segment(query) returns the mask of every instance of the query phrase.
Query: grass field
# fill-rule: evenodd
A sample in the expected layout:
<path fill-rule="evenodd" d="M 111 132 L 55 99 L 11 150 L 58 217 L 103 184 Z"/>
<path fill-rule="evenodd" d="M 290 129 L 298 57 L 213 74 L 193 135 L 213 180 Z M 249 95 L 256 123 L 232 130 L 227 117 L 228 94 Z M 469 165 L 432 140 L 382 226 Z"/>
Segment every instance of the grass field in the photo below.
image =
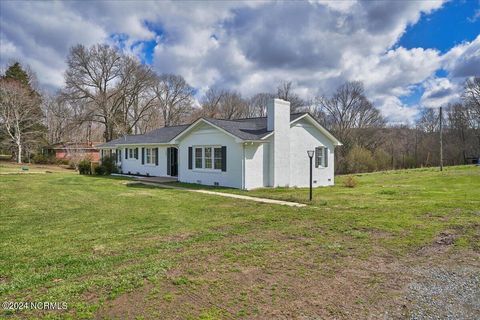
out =
<path fill-rule="evenodd" d="M 0 175 L 15 174 L 41 174 L 46 173 L 61 172 L 65 173 L 67 172 L 72 173 L 75 171 L 64 168 L 68 166 L 51 165 L 31 164 L 20 164 L 9 162 L 4 161 L 0 161 Z"/>
<path fill-rule="evenodd" d="M 46 170 L 52 173 L 0 175 L 0 301 L 55 301 L 68 303 L 68 309 L 57 311 L 24 310 L 20 311 L 0 310 L 0 316 L 56 319 L 60 318 L 207 319 L 240 318 L 382 318 L 386 315 L 404 317 L 416 311 L 408 297 L 408 284 L 416 280 L 412 270 L 425 270 L 434 266 L 479 268 L 480 262 L 480 168 L 471 166 L 447 167 L 442 173 L 433 168 L 358 175 L 357 188 L 345 188 L 339 176 L 334 187 L 314 189 L 314 200 L 306 209 L 264 204 L 175 190 L 127 185 L 124 178 L 82 176 L 66 170 Z M 224 189 L 224 191 L 307 203 L 308 189 L 262 189 L 248 192 Z M 9 172 L 17 168 L 0 162 L 0 172 Z"/>

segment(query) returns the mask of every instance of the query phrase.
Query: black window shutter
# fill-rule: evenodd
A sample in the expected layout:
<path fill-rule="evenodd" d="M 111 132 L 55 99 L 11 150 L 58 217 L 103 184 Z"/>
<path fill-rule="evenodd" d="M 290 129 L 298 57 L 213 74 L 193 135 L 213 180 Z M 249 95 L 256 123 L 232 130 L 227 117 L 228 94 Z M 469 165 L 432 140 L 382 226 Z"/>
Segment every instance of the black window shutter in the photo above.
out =
<path fill-rule="evenodd" d="M 171 149 L 169 146 L 167 149 L 167 175 L 171 175 Z"/>
<path fill-rule="evenodd" d="M 125 159 L 128 159 L 128 148 L 125 148 Z"/>
<path fill-rule="evenodd" d="M 324 150 L 324 167 L 328 167 L 328 148 L 325 147 Z"/>
<path fill-rule="evenodd" d="M 139 160 L 138 159 L 138 154 L 139 148 L 138 147 L 134 149 L 136 150 L 134 151 L 135 155 L 135 159 Z"/>
<path fill-rule="evenodd" d="M 118 150 L 119 154 L 119 162 L 123 161 L 122 160 L 122 149 L 120 149 Z"/>
<path fill-rule="evenodd" d="M 315 168 L 318 168 L 320 165 L 319 160 L 319 156 L 321 151 L 319 147 L 316 147 L 315 150 Z"/>
<path fill-rule="evenodd" d="M 190 169 L 191 171 L 192 167 L 192 160 L 193 162 L 192 155 L 192 147 L 188 147 L 188 169 Z"/>
<path fill-rule="evenodd" d="M 159 153 L 158 151 L 158 147 L 156 148 L 154 148 L 155 156 L 155 165 L 158 166 L 159 161 L 158 157 Z"/>
<path fill-rule="evenodd" d="M 221 157 L 222 163 L 222 171 L 226 171 L 227 169 L 227 148 L 226 146 L 222 146 L 221 149 L 221 153 L 222 159 Z"/>
<path fill-rule="evenodd" d="M 143 146 L 141 149 L 141 162 L 143 166 L 145 162 L 145 149 Z"/>

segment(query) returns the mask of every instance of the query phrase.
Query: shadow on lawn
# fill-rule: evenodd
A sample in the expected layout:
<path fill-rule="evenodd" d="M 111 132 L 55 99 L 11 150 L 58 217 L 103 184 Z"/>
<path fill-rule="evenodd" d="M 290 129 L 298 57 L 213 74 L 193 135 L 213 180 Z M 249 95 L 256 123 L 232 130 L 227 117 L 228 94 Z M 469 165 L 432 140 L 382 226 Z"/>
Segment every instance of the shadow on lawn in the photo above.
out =
<path fill-rule="evenodd" d="M 129 188 L 148 189 L 169 189 L 161 185 L 148 185 L 141 182 L 137 182 L 133 181 L 133 182 L 128 183 L 125 185 Z"/>

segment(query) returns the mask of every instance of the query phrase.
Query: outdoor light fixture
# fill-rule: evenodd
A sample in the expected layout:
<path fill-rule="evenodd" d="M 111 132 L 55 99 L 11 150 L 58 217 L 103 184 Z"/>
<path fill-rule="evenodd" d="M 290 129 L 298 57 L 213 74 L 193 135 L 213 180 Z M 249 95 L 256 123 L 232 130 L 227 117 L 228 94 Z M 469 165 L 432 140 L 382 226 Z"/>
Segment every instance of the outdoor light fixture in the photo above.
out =
<path fill-rule="evenodd" d="M 313 166 L 312 164 L 313 158 L 315 151 L 313 150 L 308 150 L 307 152 L 310 162 L 310 187 L 309 200 L 312 201 L 312 179 L 313 181 L 312 174 Z"/>

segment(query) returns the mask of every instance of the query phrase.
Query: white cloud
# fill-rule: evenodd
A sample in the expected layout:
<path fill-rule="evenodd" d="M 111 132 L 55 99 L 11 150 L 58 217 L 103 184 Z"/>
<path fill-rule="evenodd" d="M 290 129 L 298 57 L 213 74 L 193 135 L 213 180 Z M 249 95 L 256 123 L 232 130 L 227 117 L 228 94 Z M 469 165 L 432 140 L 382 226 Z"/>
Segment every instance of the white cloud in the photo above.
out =
<path fill-rule="evenodd" d="M 380 95 L 375 98 L 373 102 L 377 105 L 382 105 L 381 110 L 383 115 L 388 118 L 390 123 L 399 124 L 413 124 L 416 118 L 419 113 L 419 105 L 407 106 L 402 103 L 400 99 L 394 96 L 390 95 Z"/>
<path fill-rule="evenodd" d="M 370 94 L 377 95 L 391 94 L 393 96 L 401 96 L 409 93 L 411 85 L 418 83 L 426 79 L 441 66 L 441 59 L 438 51 L 430 49 L 416 48 L 408 50 L 402 47 L 390 50 L 381 56 L 373 55 L 367 58 L 360 57 L 356 57 L 344 65 L 349 79 L 362 80 L 366 86 Z"/>
<path fill-rule="evenodd" d="M 430 108 L 436 108 L 447 105 L 448 103 L 452 103 L 457 102 L 460 98 L 461 84 L 452 82 L 447 78 L 436 78 L 430 79 L 424 82 L 423 86 L 425 90 L 421 98 L 421 105 Z"/>
<path fill-rule="evenodd" d="M 50 87 L 61 87 L 66 56 L 70 47 L 78 43 L 89 45 L 100 42 L 115 43 L 111 36 L 117 34 L 125 35 L 125 44 L 129 53 L 142 56 L 143 43 L 131 48 L 134 42 L 156 40 L 152 66 L 158 71 L 181 74 L 202 93 L 212 86 L 227 87 L 248 95 L 261 91 L 272 91 L 280 81 L 293 81 L 299 93 L 307 97 L 320 93 L 329 94 L 345 80 L 362 80 L 372 100 L 391 121 L 411 121 L 417 111 L 416 107 L 406 107 L 399 98 L 410 93 L 412 86 L 426 82 L 423 103 L 428 104 L 437 103 L 432 95 L 446 85 L 445 81 L 433 78 L 435 71 L 443 67 L 454 77 L 463 77 L 467 71 L 478 72 L 479 47 L 480 39 L 457 46 L 444 55 L 433 49 L 393 47 L 408 27 L 416 23 L 422 15 L 427 15 L 444 5 L 442 1 L 377 2 L 312 0 L 301 4 L 288 2 L 164 2 L 137 1 L 71 2 L 0 2 L 0 64 L 4 64 L 15 58 L 30 65 L 37 72 L 40 83 Z M 451 90 L 459 89 L 453 80 L 447 80 L 453 83 Z"/>
<path fill-rule="evenodd" d="M 462 78 L 480 75 L 480 35 L 472 41 L 463 43 L 451 49 L 444 57 L 444 68 L 449 71 L 449 74 L 453 77 L 460 77 Z"/>
<path fill-rule="evenodd" d="M 46 3 L 42 2 L 15 2 L 1 1 L 0 6 L 0 38 L 2 42 L 2 48 L 4 43 L 11 44 L 16 50 L 2 50 L 0 56 L 0 64 L 4 65 L 14 60 L 18 60 L 28 65 L 36 72 L 39 82 L 47 87 L 58 88 L 63 84 L 63 73 L 66 66 L 65 61 L 69 47 L 79 43 L 89 45 L 98 42 L 105 41 L 106 35 L 105 31 L 69 9 L 61 2 Z"/>
<path fill-rule="evenodd" d="M 468 21 L 474 23 L 472 22 L 476 22 L 480 17 L 480 9 L 476 9 L 472 17 L 467 18 Z"/>

